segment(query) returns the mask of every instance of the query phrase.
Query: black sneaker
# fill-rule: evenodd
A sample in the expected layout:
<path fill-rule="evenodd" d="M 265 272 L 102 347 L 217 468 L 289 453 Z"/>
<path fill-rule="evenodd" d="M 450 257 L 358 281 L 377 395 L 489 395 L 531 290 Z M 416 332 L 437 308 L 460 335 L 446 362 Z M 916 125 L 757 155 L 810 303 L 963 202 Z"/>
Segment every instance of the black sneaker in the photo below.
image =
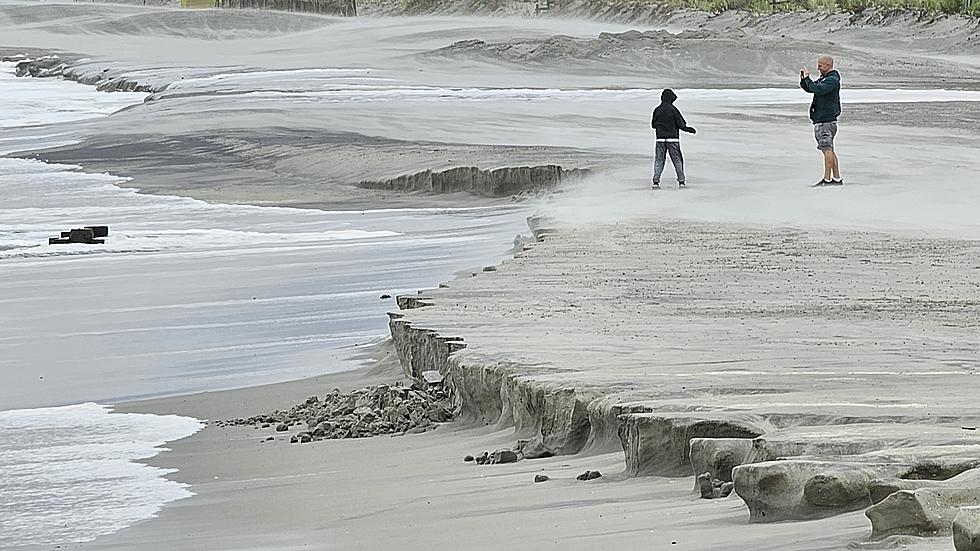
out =
<path fill-rule="evenodd" d="M 655 190 L 660 190 L 661 188 L 658 182 L 653 182 L 651 186 L 652 189 Z"/>
<path fill-rule="evenodd" d="M 838 180 L 831 180 L 830 182 L 826 183 L 826 185 L 835 186 L 840 186 L 844 185 L 844 183 L 842 179 Z"/>
<path fill-rule="evenodd" d="M 812 186 L 813 187 L 821 187 L 828 186 L 832 185 L 832 182 L 830 181 L 825 180 L 821 179 L 821 180 Z"/>
<path fill-rule="evenodd" d="M 684 182 L 678 182 L 678 188 L 681 189 L 686 188 L 686 183 Z"/>

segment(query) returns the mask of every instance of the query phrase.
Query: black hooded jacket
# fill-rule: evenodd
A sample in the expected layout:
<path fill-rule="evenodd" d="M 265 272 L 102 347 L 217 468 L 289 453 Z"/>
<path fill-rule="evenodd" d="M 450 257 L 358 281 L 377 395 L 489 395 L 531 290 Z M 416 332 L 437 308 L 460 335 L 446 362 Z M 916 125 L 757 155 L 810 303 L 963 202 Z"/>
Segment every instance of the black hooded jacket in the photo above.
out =
<path fill-rule="evenodd" d="M 679 139 L 679 130 L 695 134 L 695 129 L 689 126 L 680 112 L 672 103 L 678 98 L 670 89 L 665 89 L 661 96 L 662 102 L 653 112 L 651 123 L 651 127 L 655 130 L 657 139 Z"/>
<path fill-rule="evenodd" d="M 831 69 L 827 74 L 823 75 L 817 80 L 813 81 L 808 77 L 801 77 L 800 87 L 813 95 L 810 110 L 810 117 L 813 124 L 837 121 L 841 113 L 840 93 L 841 79 L 839 72 Z"/>

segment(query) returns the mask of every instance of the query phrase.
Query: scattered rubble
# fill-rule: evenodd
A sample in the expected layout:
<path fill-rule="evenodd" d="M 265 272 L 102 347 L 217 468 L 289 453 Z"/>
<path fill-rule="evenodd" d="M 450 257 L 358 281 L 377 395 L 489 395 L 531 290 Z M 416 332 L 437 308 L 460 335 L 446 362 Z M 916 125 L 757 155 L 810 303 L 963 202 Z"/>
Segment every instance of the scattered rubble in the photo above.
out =
<path fill-rule="evenodd" d="M 266 414 L 245 418 L 215 421 L 216 426 L 223 427 L 252 425 L 257 428 L 275 427 L 275 432 L 287 432 L 299 426 L 306 429 L 290 436 L 290 443 L 304 443 L 328 439 L 361 438 L 385 434 L 394 435 L 419 433 L 435 428 L 436 424 L 452 420 L 452 415 L 447 393 L 441 385 L 415 383 L 410 386 L 396 385 L 380 385 L 357 390 L 347 394 L 335 389 L 321 399 L 315 395 L 287 411 L 279 410 Z"/>
<path fill-rule="evenodd" d="M 490 456 L 488 464 L 500 464 L 517 462 L 520 459 L 517 453 L 511 450 L 496 450 Z"/>
<path fill-rule="evenodd" d="M 464 462 L 474 462 L 479 465 L 487 465 L 509 463 L 515 462 L 526 459 L 544 458 L 554 456 L 555 452 L 546 446 L 540 437 L 536 437 L 532 439 L 519 439 L 512 450 L 496 450 L 492 452 L 485 451 L 481 454 L 476 456 L 468 455 L 464 457 Z M 433 380 L 434 375 L 428 375 L 427 379 Z M 424 372 L 423 375 L 434 373 L 438 372 Z M 441 376 L 437 380 L 441 382 Z"/>
<path fill-rule="evenodd" d="M 734 487 L 734 483 L 730 481 L 724 481 L 712 477 L 710 473 L 706 472 L 696 477 L 696 482 L 702 499 L 714 499 L 728 497 L 731 493 Z"/>

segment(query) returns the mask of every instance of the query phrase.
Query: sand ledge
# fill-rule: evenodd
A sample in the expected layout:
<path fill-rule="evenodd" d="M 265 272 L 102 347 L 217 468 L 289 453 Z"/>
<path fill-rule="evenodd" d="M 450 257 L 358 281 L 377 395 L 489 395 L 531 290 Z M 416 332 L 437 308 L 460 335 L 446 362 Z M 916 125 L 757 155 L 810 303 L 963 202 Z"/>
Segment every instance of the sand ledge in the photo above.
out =
<path fill-rule="evenodd" d="M 600 453 L 622 448 L 627 475 L 691 476 L 705 469 L 716 478 L 734 481 L 735 491 L 748 505 L 753 523 L 822 518 L 871 507 L 873 489 L 887 486 L 889 480 L 917 479 L 927 488 L 962 474 L 956 490 L 966 496 L 980 495 L 971 475 L 980 465 L 980 441 L 974 428 L 978 412 L 950 395 L 940 407 L 919 411 L 894 401 L 892 406 L 848 405 L 839 390 L 826 389 L 823 401 L 837 397 L 839 404 L 807 405 L 815 397 L 799 398 L 798 406 L 777 405 L 791 400 L 782 393 L 809 393 L 806 389 L 765 390 L 752 379 L 736 382 L 727 395 L 755 396 L 751 406 L 732 407 L 730 399 L 700 400 L 695 389 L 707 387 L 722 373 L 694 377 L 675 394 L 647 389 L 641 380 L 634 385 L 589 373 L 576 362 L 549 353 L 548 342 L 538 343 L 520 353 L 520 344 L 502 345 L 495 326 L 508 317 L 485 319 L 487 296 L 501 301 L 501 294 L 525 295 L 529 277 L 506 261 L 497 271 L 466 278 L 398 304 L 407 310 L 390 314 L 390 332 L 402 366 L 408 376 L 418 378 L 423 371 L 437 370 L 446 376 L 459 416 L 469 424 L 504 429 L 511 426 L 518 438 L 539 439 L 558 454 Z M 943 529 L 926 528 L 909 513 L 878 504 L 868 512 L 877 537 L 897 535 L 949 535 L 954 514 L 936 512 Z M 747 238 L 743 244 L 768 250 L 759 264 L 768 273 L 799 269 L 788 240 L 778 247 L 763 239 Z M 568 250 L 580 245 L 582 236 L 549 235 L 516 257 L 569 258 Z M 551 320 L 568 320 L 567 316 L 588 316 L 594 330 L 612 322 L 602 319 L 601 311 L 533 310 L 527 313 L 549 319 L 538 330 L 558 330 Z M 575 283 L 538 274 L 552 286 L 567 290 L 572 309 L 578 309 Z M 560 268 L 565 275 L 587 267 L 574 256 Z M 936 296 L 920 298 L 947 311 L 960 309 Z M 620 371 L 616 353 L 610 353 L 603 370 Z M 485 345 L 479 333 L 487 328 L 494 335 L 489 340 L 503 348 Z M 913 247 L 956 248 L 960 245 L 921 242 Z M 889 308 L 874 305 L 863 314 L 877 317 Z M 527 331 L 529 326 L 500 327 L 503 333 Z M 970 258 L 976 254 L 975 243 L 963 242 Z M 623 342 L 623 351 L 643 351 L 633 343 Z M 799 297 L 783 295 L 775 300 L 796 303 Z M 863 261 L 827 251 L 845 262 Z M 467 292 L 480 296 L 475 302 L 466 301 Z M 600 267 L 594 277 L 611 276 Z M 550 296 L 538 299 L 557 307 Z M 812 238 L 799 236 L 807 246 Z M 969 271 L 970 259 L 960 265 Z M 889 394 L 875 393 L 887 402 Z M 570 352 L 581 350 L 582 340 Z"/>

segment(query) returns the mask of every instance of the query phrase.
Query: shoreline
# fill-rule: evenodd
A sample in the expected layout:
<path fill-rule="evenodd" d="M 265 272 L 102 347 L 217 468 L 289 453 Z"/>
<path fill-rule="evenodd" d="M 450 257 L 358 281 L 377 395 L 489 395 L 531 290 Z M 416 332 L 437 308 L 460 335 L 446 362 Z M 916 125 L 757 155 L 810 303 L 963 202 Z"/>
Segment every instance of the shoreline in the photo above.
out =
<path fill-rule="evenodd" d="M 381 502 L 406 500 L 405 507 L 421 507 L 420 496 L 429 496 L 426 507 L 438 498 L 448 510 L 441 514 L 464 523 L 469 520 L 510 518 L 526 536 L 557 542 L 569 549 L 595 549 L 596 542 L 586 535 L 607 521 L 599 520 L 619 510 L 620 517 L 602 541 L 605 545 L 629 546 L 651 541 L 697 549 L 785 549 L 791 541 L 794 549 L 875 548 L 868 541 L 869 523 L 862 509 L 851 512 L 844 510 L 817 520 L 762 525 L 745 522 L 752 510 L 737 496 L 719 500 L 701 500 L 692 489 L 694 479 L 681 465 L 698 461 L 692 450 L 690 458 L 673 446 L 681 444 L 673 435 L 681 425 L 633 425 L 631 419 L 671 418 L 665 409 L 689 407 L 675 397 L 641 398 L 639 380 L 623 395 L 623 382 L 582 379 L 575 368 L 555 380 L 546 370 L 512 362 L 515 347 L 523 347 L 523 362 L 539 365 L 555 347 L 554 337 L 535 333 L 546 340 L 532 345 L 506 337 L 509 344 L 485 330 L 497 323 L 492 319 L 483 321 L 476 337 L 471 322 L 462 333 L 445 332 L 439 320 L 449 310 L 460 308 L 487 313 L 487 286 L 496 289 L 494 301 L 499 307 L 502 289 L 494 279 L 542 276 L 522 273 L 532 263 L 542 266 L 541 249 L 569 247 L 565 240 L 581 243 L 580 228 L 550 236 L 492 271 L 458 279 L 422 295 L 423 305 L 392 315 L 394 342 L 403 360 L 411 362 L 416 370 L 438 369 L 451 378 L 462 408 L 459 418 L 425 434 L 350 440 L 332 440 L 289 446 L 285 439 L 263 444 L 260 439 L 273 432 L 244 428 L 216 428 L 211 426 L 187 440 L 172 443 L 173 452 L 165 453 L 150 461 L 152 465 L 181 469 L 174 477 L 202 485 L 202 494 L 188 499 L 184 505 L 172 504 L 161 513 L 161 521 L 151 520 L 81 547 L 95 549 L 123 549 L 137 541 L 155 550 L 170 523 L 185 524 L 195 501 L 212 506 L 233 507 L 238 498 L 226 497 L 215 502 L 211 483 L 194 469 L 202 455 L 227 446 L 245 458 L 256 452 L 284 469 L 276 477 L 311 477 L 309 489 L 288 484 L 282 498 L 302 502 L 319 488 L 331 488 L 352 471 L 369 478 L 383 471 L 365 475 L 363 456 L 424 453 L 425 461 L 407 466 L 393 458 L 383 462 L 383 469 L 395 469 L 384 476 L 384 494 L 353 501 L 372 512 L 365 517 L 328 513 L 321 524 L 301 515 L 303 520 L 319 527 L 303 531 L 302 541 L 324 538 L 312 548 L 333 549 L 373 549 L 389 535 L 367 532 L 368 519 L 425 526 L 425 520 L 392 520 L 390 508 L 380 506 Z M 325 394 L 333 385 L 343 390 L 379 383 L 389 383 L 402 375 L 394 351 L 378 352 L 387 358 L 381 367 L 255 388 L 125 404 L 120 411 L 214 415 L 224 411 L 223 418 L 252 414 L 304 400 L 307 394 Z M 523 460 L 513 464 L 478 467 L 461 461 L 463 453 L 477 454 L 483 449 L 509 449 L 514 440 L 539 435 L 547 445 L 575 440 L 567 431 L 574 427 L 555 420 L 568 419 L 569 405 L 549 404 L 549 396 L 560 397 L 569 389 L 593 426 L 586 444 L 548 459 Z M 922 426 L 972 422 L 980 419 L 980 414 L 929 409 L 930 421 L 896 403 L 893 411 L 883 404 L 866 411 L 859 406 L 823 408 L 779 411 L 784 428 L 794 427 L 793 414 L 805 425 L 817 422 L 824 431 L 860 423 L 892 423 L 900 417 L 906 423 L 927 422 Z M 536 522 L 555 522 L 567 528 L 559 531 L 524 523 L 528 508 L 506 506 L 518 495 L 540 507 Z M 186 541 L 187 548 L 234 549 L 243 543 L 226 533 L 197 546 L 199 540 Z M 727 433 L 733 426 L 749 427 L 737 416 L 711 430 L 697 429 L 698 437 L 710 439 Z M 440 542 L 431 532 L 406 539 L 408 549 L 423 548 Z M 706 413 L 692 415 L 694 419 L 723 419 L 696 390 L 692 396 Z M 267 529 L 256 535 L 255 549 L 287 549 L 265 538 L 282 532 Z M 912 535 L 901 541 L 917 544 L 915 549 L 931 549 L 943 540 Z M 471 543 L 477 547 L 499 541 L 500 536 L 482 531 L 471 534 Z M 766 416 L 767 394 L 755 395 L 756 383 L 741 382 L 742 387 L 761 399 L 753 412 Z M 600 480 L 585 482 L 573 480 L 580 471 L 596 469 L 604 474 Z M 710 236 L 728 226 L 690 224 L 688 231 L 698 227 L 698 235 Z M 662 517 L 653 524 L 638 512 L 673 511 L 679 518 Z M 917 240 L 878 235 L 876 243 L 906 244 Z M 458 484 L 484 496 L 474 501 L 458 496 Z M 411 323 L 426 337 L 416 341 L 405 321 L 432 311 Z M 950 240 L 919 240 L 920 244 L 942 247 L 949 254 Z M 234 473 L 231 484 L 246 484 L 256 473 Z M 536 473 L 548 474 L 553 480 L 537 485 L 531 480 Z M 344 529 L 353 518 L 359 518 L 365 531 Z M 467 346 L 447 355 L 447 342 L 462 342 Z M 894 440 L 885 439 L 865 449 L 896 445 Z M 811 454 L 824 454 L 819 443 L 811 442 L 809 450 Z M 233 521 L 219 523 L 225 530 L 242 528 Z M 407 481 L 421 476 L 427 481 L 421 488 Z M 266 492 L 284 485 L 282 479 L 258 492 Z M 976 241 L 962 241 L 959 246 L 976 249 Z M 831 233 L 822 237 L 836 243 L 841 236 Z M 796 392 L 801 386 L 795 383 L 780 392 Z M 516 385 L 505 382 L 516 375 L 523 382 Z M 760 242 L 756 235 L 747 235 L 746 243 Z M 437 513 L 431 521 L 442 522 L 448 518 Z M 528 540 L 517 538 L 510 544 L 523 546 Z M 808 399 L 781 398 L 792 402 L 807 403 Z M 689 389 L 698 379 L 685 377 Z M 851 442 L 846 430 L 837 437 Z M 661 451 L 649 456 L 650 445 Z M 851 234 L 859 239 L 867 239 L 868 234 Z M 724 392 L 716 398 L 729 403 Z M 514 290 L 514 280 L 503 285 Z M 701 387 L 708 389 L 715 385 L 702 382 Z M 698 525 L 696 537 L 688 530 Z M 593 343 L 599 350 L 606 349 L 601 343 Z M 410 358 L 427 358 L 421 364 Z M 575 502 L 574 513 L 566 507 Z M 215 470 L 220 462 L 208 463 Z M 569 369 L 570 358 L 562 356 Z M 685 422 L 690 416 L 673 419 Z M 962 409 L 962 401 L 952 407 Z"/>
<path fill-rule="evenodd" d="M 509 448 L 516 436 L 511 428 L 451 422 L 423 434 L 290 444 L 278 434 L 245 427 L 218 428 L 210 424 L 193 436 L 169 444 L 166 450 L 145 463 L 178 471 L 167 477 L 191 484 L 192 497 L 167 504 L 157 516 L 91 542 L 70 545 L 74 548 L 107 550 L 180 548 L 190 550 L 376 549 L 397 538 L 403 548 L 419 550 L 452 546 L 463 529 L 472 548 L 500 545 L 516 547 L 557 545 L 572 550 L 646 545 L 705 550 L 784 550 L 786 540 L 813 544 L 805 549 L 839 549 L 866 536 L 866 519 L 856 513 L 804 524 L 785 524 L 765 533 L 745 521 L 748 512 L 738 500 L 703 501 L 692 494 L 692 479 L 624 476 L 622 452 L 585 453 L 483 467 L 461 461 L 463 456 L 486 449 Z M 301 401 L 308 395 L 392 381 L 391 371 L 365 369 L 259 387 L 122 404 L 115 411 L 206 416 L 223 412 L 239 415 Z M 604 477 L 586 482 L 574 480 L 584 470 L 599 470 Z M 514 528 L 503 533 L 486 528 L 502 522 Z M 534 484 L 536 474 L 548 474 L 549 482 Z M 276 442 L 262 442 L 266 434 L 276 434 Z"/>

